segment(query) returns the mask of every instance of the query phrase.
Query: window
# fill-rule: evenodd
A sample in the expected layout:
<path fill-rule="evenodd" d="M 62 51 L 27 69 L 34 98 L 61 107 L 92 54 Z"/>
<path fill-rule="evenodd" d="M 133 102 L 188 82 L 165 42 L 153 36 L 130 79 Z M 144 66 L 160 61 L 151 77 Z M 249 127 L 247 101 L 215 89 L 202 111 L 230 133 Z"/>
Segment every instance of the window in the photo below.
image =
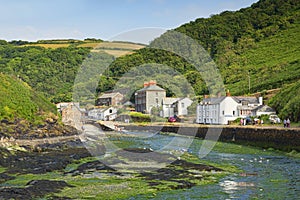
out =
<path fill-rule="evenodd" d="M 184 105 L 185 106 L 183 102 L 181 104 L 182 109 L 183 107 L 184 109 Z"/>
<path fill-rule="evenodd" d="M 225 113 L 223 109 L 222 114 L 223 116 Z"/>
<path fill-rule="evenodd" d="M 233 116 L 235 116 L 235 111 L 233 111 Z"/>

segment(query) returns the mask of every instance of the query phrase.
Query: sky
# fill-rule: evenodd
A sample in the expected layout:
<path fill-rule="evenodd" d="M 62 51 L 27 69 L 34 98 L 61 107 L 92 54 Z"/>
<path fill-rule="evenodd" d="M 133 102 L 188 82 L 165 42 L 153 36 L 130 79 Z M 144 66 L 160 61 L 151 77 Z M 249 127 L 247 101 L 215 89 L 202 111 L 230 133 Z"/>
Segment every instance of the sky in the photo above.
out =
<path fill-rule="evenodd" d="M 148 36 L 149 40 L 156 35 L 168 30 L 202 17 L 206 18 L 214 14 L 218 14 L 223 11 L 228 10 L 235 11 L 249 6 L 259 0 L 8 0 L 0 0 L 0 38 L 8 41 L 15 40 L 21 40 L 34 41 L 44 39 L 73 39 L 96 38 L 107 40 L 115 40 L 127 34 L 137 37 L 139 35 L 145 35 L 150 32 L 154 32 Z"/>

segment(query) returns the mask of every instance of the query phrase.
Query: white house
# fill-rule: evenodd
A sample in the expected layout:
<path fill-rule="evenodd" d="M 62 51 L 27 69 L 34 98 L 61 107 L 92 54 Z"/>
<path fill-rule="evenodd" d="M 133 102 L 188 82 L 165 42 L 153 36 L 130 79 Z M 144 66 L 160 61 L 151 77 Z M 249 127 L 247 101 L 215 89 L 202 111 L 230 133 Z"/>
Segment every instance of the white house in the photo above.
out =
<path fill-rule="evenodd" d="M 234 98 L 230 96 L 224 96 L 226 97 L 205 98 L 197 107 L 197 116 L 196 121 L 197 123 L 208 124 L 228 124 L 229 121 L 234 120 L 238 117 L 238 111 L 237 107 L 241 104 Z"/>
<path fill-rule="evenodd" d="M 186 97 L 182 98 L 181 98 L 177 100 L 174 104 L 174 114 L 178 116 L 184 116 L 188 115 L 188 109 L 187 109 L 193 102 L 190 98 Z"/>
<path fill-rule="evenodd" d="M 162 104 L 162 108 L 161 117 L 170 117 L 175 115 L 174 112 L 174 103 L 180 99 L 178 98 L 173 98 L 165 97 L 164 99 L 163 97 Z"/>
<path fill-rule="evenodd" d="M 272 108 L 266 105 L 263 105 L 263 98 L 236 96 L 230 96 L 230 93 L 228 92 L 225 97 L 205 98 L 197 107 L 197 114 L 196 123 L 211 124 L 228 124 L 229 121 L 233 121 L 239 117 L 244 118 L 248 116 L 259 116 L 265 114 L 273 114 L 276 112 Z"/>
<path fill-rule="evenodd" d="M 113 107 L 109 107 L 107 108 L 95 108 L 88 111 L 88 117 L 92 119 L 97 120 L 109 121 L 114 120 L 117 116 L 117 109 Z"/>
<path fill-rule="evenodd" d="M 193 101 L 189 98 L 188 97 L 180 98 L 174 98 L 165 97 L 162 101 L 162 108 L 161 117 L 171 117 L 175 115 L 180 116 L 184 116 L 188 115 L 188 111 L 187 108 L 191 105 Z"/>

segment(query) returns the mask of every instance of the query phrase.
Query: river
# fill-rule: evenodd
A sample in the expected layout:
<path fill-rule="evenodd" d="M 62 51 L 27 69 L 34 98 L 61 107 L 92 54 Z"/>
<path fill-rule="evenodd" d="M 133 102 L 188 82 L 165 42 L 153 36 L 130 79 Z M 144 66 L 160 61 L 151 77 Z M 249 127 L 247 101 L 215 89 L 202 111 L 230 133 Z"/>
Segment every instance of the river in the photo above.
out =
<path fill-rule="evenodd" d="M 212 162 L 232 165 L 236 166 L 244 172 L 229 175 L 221 179 L 218 184 L 214 184 L 203 186 L 195 186 L 190 189 L 167 191 L 157 193 L 155 197 L 150 198 L 160 200 L 163 199 L 248 199 L 298 199 L 300 192 L 300 159 L 286 156 L 286 154 L 270 150 L 260 149 L 225 143 L 218 143 L 210 153 L 202 159 Z M 190 138 L 164 134 L 155 134 L 144 132 L 137 133 L 131 132 L 135 135 L 132 147 L 143 147 L 152 148 L 155 152 L 162 148 L 165 151 L 178 150 L 186 148 L 186 144 L 190 142 Z M 198 139 L 193 139 L 187 150 L 194 155 L 198 155 L 203 141 Z M 132 200 L 149 198 L 146 194 L 129 198 Z M 117 138 L 121 140 L 132 140 L 132 138 L 124 137 Z M 165 147 L 176 138 L 176 143 L 172 142 L 172 147 Z"/>

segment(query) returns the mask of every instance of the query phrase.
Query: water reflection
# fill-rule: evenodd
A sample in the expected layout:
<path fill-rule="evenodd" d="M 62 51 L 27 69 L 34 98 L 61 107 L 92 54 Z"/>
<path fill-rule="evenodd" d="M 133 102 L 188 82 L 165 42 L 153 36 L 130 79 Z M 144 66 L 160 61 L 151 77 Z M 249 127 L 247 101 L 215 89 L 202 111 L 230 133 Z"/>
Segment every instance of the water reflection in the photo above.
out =
<path fill-rule="evenodd" d="M 238 190 L 243 189 L 246 187 L 254 187 L 255 185 L 254 183 L 248 182 L 240 182 L 234 181 L 226 180 L 224 181 L 219 184 L 223 189 L 223 191 L 229 194 L 235 193 L 237 189 Z"/>

